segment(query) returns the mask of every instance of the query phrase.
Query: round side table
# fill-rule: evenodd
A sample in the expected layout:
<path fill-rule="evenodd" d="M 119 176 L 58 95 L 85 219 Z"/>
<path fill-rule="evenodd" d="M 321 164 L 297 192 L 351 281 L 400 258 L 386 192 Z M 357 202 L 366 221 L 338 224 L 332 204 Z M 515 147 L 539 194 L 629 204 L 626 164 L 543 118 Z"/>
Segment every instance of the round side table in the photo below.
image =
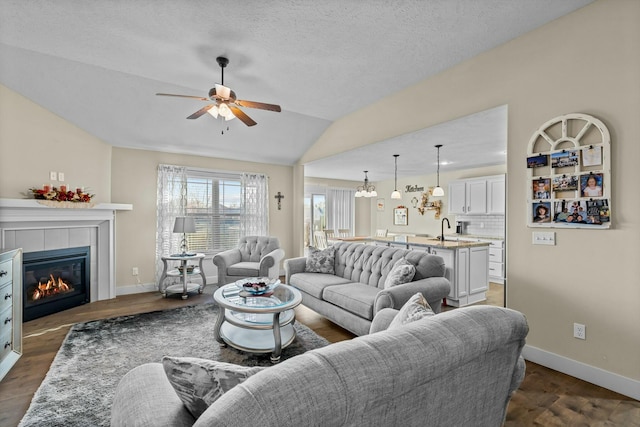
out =
<path fill-rule="evenodd" d="M 163 272 L 159 281 L 159 290 L 165 298 L 169 294 L 182 293 L 182 299 L 188 299 L 188 292 L 195 292 L 202 293 L 206 284 L 206 277 L 203 271 L 202 263 L 205 255 L 201 253 L 187 254 L 186 255 L 176 254 L 161 257 L 164 265 Z M 165 285 L 165 279 L 174 277 L 182 277 L 182 284 Z M 199 273 L 202 279 L 202 284 L 189 282 L 188 277 Z M 189 261 L 197 261 L 199 266 L 193 268 L 189 273 L 187 266 Z M 180 268 L 169 268 L 172 262 L 180 262 Z"/>

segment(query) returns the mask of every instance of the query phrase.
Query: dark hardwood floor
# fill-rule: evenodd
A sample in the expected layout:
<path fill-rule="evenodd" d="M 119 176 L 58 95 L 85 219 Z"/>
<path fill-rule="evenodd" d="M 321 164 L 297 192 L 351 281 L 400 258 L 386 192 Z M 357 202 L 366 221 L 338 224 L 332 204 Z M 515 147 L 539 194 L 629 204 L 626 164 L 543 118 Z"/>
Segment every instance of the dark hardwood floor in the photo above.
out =
<path fill-rule="evenodd" d="M 186 302 L 179 298 L 163 298 L 157 293 L 149 293 L 121 296 L 114 299 L 88 304 L 28 322 L 23 324 L 23 355 L 0 384 L 0 427 L 16 427 L 26 411 L 33 395 L 45 376 L 70 326 L 75 323 L 118 316 L 212 302 L 213 286 L 208 286 L 204 294 L 191 296 Z M 534 426 L 640 426 L 640 402 L 535 364 L 527 362 L 527 374 L 522 384 L 511 400 L 505 425 L 509 427 Z M 337 326 L 311 310 L 301 306 L 296 309 L 297 319 L 333 343 L 353 338 L 351 333 Z M 488 300 L 501 301 L 501 286 L 495 285 Z"/>

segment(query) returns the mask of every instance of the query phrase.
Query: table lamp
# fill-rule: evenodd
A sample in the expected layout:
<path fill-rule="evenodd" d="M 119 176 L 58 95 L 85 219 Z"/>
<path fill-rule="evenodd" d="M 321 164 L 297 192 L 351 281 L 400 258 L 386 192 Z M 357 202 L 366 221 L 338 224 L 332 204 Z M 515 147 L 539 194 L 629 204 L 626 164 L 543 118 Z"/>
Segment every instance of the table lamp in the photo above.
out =
<path fill-rule="evenodd" d="M 187 253 L 187 246 L 186 233 L 195 233 L 196 231 L 194 217 L 176 217 L 173 230 L 174 233 L 183 233 L 183 238 L 180 245 L 181 249 L 181 255 L 184 256 L 191 255 Z"/>

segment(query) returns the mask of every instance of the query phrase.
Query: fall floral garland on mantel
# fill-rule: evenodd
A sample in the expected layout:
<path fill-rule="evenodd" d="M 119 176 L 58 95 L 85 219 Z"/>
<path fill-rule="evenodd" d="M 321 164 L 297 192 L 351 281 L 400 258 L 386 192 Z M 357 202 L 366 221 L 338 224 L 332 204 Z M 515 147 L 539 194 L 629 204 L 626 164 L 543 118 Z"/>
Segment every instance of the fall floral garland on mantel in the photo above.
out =
<path fill-rule="evenodd" d="M 94 196 L 93 194 L 85 193 L 83 189 L 79 187 L 74 191 L 68 190 L 66 186 L 60 186 L 60 189 L 48 185 L 44 185 L 43 188 L 31 188 L 29 189 L 32 193 L 35 199 L 45 201 L 74 203 L 72 204 L 83 203 L 90 203 Z"/>

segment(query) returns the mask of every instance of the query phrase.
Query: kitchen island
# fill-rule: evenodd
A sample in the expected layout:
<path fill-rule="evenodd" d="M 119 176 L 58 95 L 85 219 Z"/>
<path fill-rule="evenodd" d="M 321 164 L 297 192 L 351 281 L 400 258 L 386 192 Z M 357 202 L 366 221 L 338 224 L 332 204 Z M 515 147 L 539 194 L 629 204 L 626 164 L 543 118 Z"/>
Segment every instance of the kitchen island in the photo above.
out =
<path fill-rule="evenodd" d="M 446 269 L 445 276 L 451 283 L 451 290 L 446 299 L 446 303 L 451 306 L 460 307 L 486 300 L 486 292 L 489 286 L 489 242 L 483 241 L 447 240 L 446 235 L 444 241 L 431 237 L 406 236 L 401 239 L 394 237 L 372 237 L 372 243 L 379 245 L 385 245 L 415 250 L 423 250 L 435 255 L 441 256 L 444 260 Z"/>

